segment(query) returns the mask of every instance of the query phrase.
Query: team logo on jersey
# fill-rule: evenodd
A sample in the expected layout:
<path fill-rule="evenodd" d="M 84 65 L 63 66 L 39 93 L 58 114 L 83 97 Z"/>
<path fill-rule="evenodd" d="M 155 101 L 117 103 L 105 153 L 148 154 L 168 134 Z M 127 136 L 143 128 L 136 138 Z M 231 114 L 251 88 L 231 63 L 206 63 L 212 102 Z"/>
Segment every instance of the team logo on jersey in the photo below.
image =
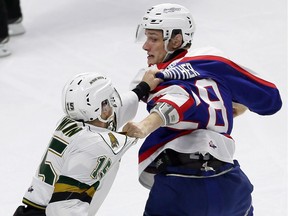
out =
<path fill-rule="evenodd" d="M 114 154 L 118 154 L 127 144 L 127 136 L 124 135 L 120 133 L 108 132 L 108 131 L 105 133 L 98 133 L 102 138 L 105 143 L 109 146 Z M 129 144 L 132 140 L 134 139 L 129 139 Z"/>
<path fill-rule="evenodd" d="M 119 143 L 117 139 L 114 135 L 114 134 L 110 132 L 109 134 L 108 132 L 109 139 L 110 137 L 111 147 L 114 149 L 119 147 Z"/>
<path fill-rule="evenodd" d="M 209 143 L 209 145 L 211 148 L 216 149 L 218 147 L 213 143 L 212 139 Z"/>
<path fill-rule="evenodd" d="M 33 186 L 31 186 L 28 188 L 28 192 L 31 193 L 34 191 Z"/>

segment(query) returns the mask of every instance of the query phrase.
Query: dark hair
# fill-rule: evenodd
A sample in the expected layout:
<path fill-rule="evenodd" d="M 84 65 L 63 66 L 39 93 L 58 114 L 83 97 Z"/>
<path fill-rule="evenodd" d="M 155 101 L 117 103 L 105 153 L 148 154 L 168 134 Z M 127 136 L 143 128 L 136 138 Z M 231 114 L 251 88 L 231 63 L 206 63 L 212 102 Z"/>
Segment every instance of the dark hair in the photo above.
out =
<path fill-rule="evenodd" d="M 182 36 L 182 30 L 180 29 L 173 29 L 172 31 L 171 38 L 175 37 L 177 34 L 181 34 Z"/>

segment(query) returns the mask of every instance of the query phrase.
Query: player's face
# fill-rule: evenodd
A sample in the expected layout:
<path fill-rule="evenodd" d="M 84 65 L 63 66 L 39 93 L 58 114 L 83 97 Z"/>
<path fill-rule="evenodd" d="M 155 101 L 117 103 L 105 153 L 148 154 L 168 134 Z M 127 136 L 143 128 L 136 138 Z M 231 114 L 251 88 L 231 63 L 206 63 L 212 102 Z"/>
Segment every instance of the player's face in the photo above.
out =
<path fill-rule="evenodd" d="M 145 30 L 146 40 L 142 48 L 146 51 L 147 51 L 147 61 L 148 65 L 150 65 L 160 63 L 163 61 L 167 53 L 164 47 L 165 46 L 164 43 L 162 30 L 157 30 L 147 29 Z"/>
<path fill-rule="evenodd" d="M 113 113 L 113 109 L 110 104 L 108 100 L 106 100 L 101 103 L 102 107 L 102 109 L 101 118 L 105 120 L 109 118 Z"/>

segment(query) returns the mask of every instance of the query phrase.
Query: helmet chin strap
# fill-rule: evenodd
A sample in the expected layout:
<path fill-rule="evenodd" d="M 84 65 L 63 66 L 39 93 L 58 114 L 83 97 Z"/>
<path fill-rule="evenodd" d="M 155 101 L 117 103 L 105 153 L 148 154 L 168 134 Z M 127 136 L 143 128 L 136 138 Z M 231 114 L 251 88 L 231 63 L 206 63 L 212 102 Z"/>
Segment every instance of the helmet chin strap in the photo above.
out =
<path fill-rule="evenodd" d="M 114 113 L 110 116 L 106 119 L 106 120 L 101 117 L 101 115 L 99 115 L 98 120 L 103 123 L 107 123 L 111 121 L 111 119 L 112 121 L 114 117 Z"/>
<path fill-rule="evenodd" d="M 116 128 L 117 124 L 115 119 L 114 121 L 114 111 L 113 114 L 105 120 L 99 116 L 98 119 L 100 122 L 108 124 L 107 125 L 106 129 L 107 127 L 107 129 L 112 131 L 116 131 Z"/>

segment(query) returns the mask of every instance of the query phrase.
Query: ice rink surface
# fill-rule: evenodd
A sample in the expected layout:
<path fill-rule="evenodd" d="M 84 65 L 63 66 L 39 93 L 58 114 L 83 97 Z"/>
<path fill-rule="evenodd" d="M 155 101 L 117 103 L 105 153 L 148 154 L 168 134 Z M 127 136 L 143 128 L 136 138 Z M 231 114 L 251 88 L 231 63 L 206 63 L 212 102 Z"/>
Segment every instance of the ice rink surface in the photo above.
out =
<path fill-rule="evenodd" d="M 121 92 L 127 91 L 129 82 L 139 69 L 146 66 L 146 53 L 141 49 L 141 45 L 133 43 L 137 24 L 146 9 L 153 5 L 165 2 L 157 0 L 143 0 L 139 1 L 125 0 L 112 1 L 96 0 L 51 0 L 47 1 L 21 0 L 24 19 L 23 23 L 27 31 L 24 35 L 11 38 L 10 45 L 13 55 L 0 59 L 1 129 L 0 160 L 1 185 L 0 216 L 11 216 L 16 208 L 21 202 L 22 197 L 38 165 L 58 119 L 62 117 L 61 96 L 62 87 L 69 78 L 81 72 L 96 71 L 104 73 L 111 77 L 114 84 Z M 178 0 L 174 2 L 183 5 L 190 9 L 197 25 L 197 29 L 193 43 L 193 48 L 212 46 L 219 48 L 235 61 L 254 70 L 262 77 L 276 84 L 280 90 L 283 101 L 283 108 L 274 116 L 262 116 L 249 112 L 236 119 L 232 135 L 236 142 L 236 157 L 254 186 L 254 207 L 256 216 L 287 216 L 287 210 L 287 0 Z M 137 181 L 137 153 L 141 140 L 138 145 L 133 147 L 124 155 L 118 175 L 108 196 L 97 215 L 104 216 L 141 216 L 148 193 Z M 141 104 L 136 120 L 143 118 L 146 114 L 145 106 Z"/>

